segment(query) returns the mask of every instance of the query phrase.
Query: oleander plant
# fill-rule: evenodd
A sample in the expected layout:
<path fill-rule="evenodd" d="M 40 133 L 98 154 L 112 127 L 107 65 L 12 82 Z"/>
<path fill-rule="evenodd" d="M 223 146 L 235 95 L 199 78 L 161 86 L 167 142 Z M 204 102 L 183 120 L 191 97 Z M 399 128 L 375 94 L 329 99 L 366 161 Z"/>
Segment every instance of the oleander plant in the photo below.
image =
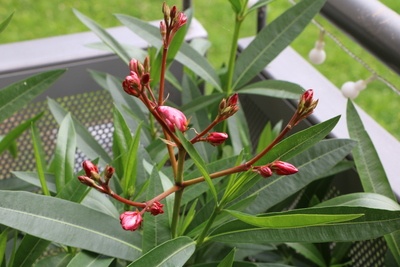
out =
<path fill-rule="evenodd" d="M 75 9 L 75 14 L 86 26 L 99 36 L 103 43 L 95 46 L 110 49 L 126 63 L 125 79 L 91 70 L 92 77 L 110 94 L 114 103 L 112 153 L 107 153 L 78 120 L 53 100 L 48 100 L 49 109 L 60 124 L 54 153 L 49 163 L 44 160 L 40 135 L 34 125 L 36 119 L 30 122 L 37 165 L 36 172 L 21 171 L 13 173 L 16 177 L 40 188 L 36 192 L 0 190 L 0 266 L 339 266 L 352 265 L 347 255 L 352 242 L 384 236 L 389 248 L 387 257 L 400 264 L 400 210 L 378 158 L 352 102 L 348 102 L 347 117 L 351 139 L 325 139 L 339 120 L 338 116 L 299 131 L 292 132 L 301 122 L 317 111 L 318 102 L 312 90 L 284 81 L 269 80 L 253 81 L 256 75 L 302 32 L 324 4 L 326 0 L 302 0 L 260 31 L 249 45 L 237 55 L 238 38 L 241 25 L 249 13 L 273 1 L 261 0 L 249 7 L 248 0 L 230 0 L 235 19 L 232 25 L 233 36 L 229 47 L 230 53 L 226 66 L 216 71 L 204 56 L 208 43 L 202 40 L 195 45 L 185 42 L 185 35 L 193 15 L 191 10 L 182 11 L 165 3 L 154 11 L 161 13 L 158 27 L 127 15 L 115 15 L 123 24 L 150 44 L 147 50 L 129 47 L 119 43 L 98 24 Z M 291 99 L 297 103 L 291 119 L 273 127 L 267 123 L 255 144 L 250 137 L 252 132 L 246 121 L 246 112 L 240 102 L 245 94 Z M 348 194 L 325 200 L 322 196 L 327 190 L 326 182 L 333 176 L 349 169 L 357 169 L 365 192 Z M 74 169 L 77 148 L 86 156 L 79 170 Z M 178 78 L 171 71 L 173 62 L 179 62 L 184 69 Z M 170 96 L 170 86 L 179 91 L 178 98 Z M 9 94 L 4 97 L 9 101 L 16 95 Z M 378 184 L 382 191 L 372 191 Z M 352 152 L 354 161 L 347 159 Z"/>

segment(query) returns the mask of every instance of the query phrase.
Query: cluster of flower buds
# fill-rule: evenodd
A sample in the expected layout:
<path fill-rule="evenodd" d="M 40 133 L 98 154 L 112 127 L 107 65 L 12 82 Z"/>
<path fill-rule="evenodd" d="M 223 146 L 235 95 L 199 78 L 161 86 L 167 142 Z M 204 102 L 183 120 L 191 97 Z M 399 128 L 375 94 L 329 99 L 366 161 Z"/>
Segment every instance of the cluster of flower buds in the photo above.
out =
<path fill-rule="evenodd" d="M 312 114 L 318 103 L 318 98 L 316 101 L 313 97 L 314 93 L 312 89 L 308 89 L 308 90 L 304 92 L 300 98 L 296 113 L 299 118 L 299 120 L 307 117 Z"/>
<path fill-rule="evenodd" d="M 115 170 L 114 168 L 110 166 L 106 166 L 102 177 L 99 173 L 98 167 L 88 160 L 84 160 L 82 164 L 83 170 L 84 170 L 86 175 L 80 176 L 78 178 L 80 182 L 86 185 L 94 188 L 99 191 L 103 193 L 109 193 L 110 189 L 108 185 L 110 180 L 114 174 Z"/>
<path fill-rule="evenodd" d="M 289 175 L 294 174 L 298 172 L 298 169 L 293 165 L 289 163 L 281 161 L 275 161 L 271 163 L 266 165 L 261 166 L 253 167 L 253 171 L 259 173 L 262 177 L 267 178 L 273 175 L 274 173 L 278 175 Z"/>
<path fill-rule="evenodd" d="M 143 91 L 143 87 L 147 85 L 150 81 L 150 68 L 149 59 L 150 58 L 146 57 L 142 65 L 137 59 L 132 59 L 129 64 L 130 71 L 130 75 L 126 76 L 122 84 L 124 90 L 127 94 L 132 95 L 136 97 L 139 97 Z"/>
<path fill-rule="evenodd" d="M 227 119 L 228 118 L 235 114 L 239 109 L 238 102 L 238 94 L 236 93 L 226 98 L 228 99 L 222 99 L 219 105 L 219 113 L 218 115 L 221 120 Z"/>
<path fill-rule="evenodd" d="M 179 110 L 175 108 L 168 106 L 159 106 L 155 109 L 163 120 L 164 120 L 171 132 L 175 132 L 176 127 L 179 131 L 184 132 L 187 130 L 189 122 L 184 114 Z"/>
<path fill-rule="evenodd" d="M 164 20 L 160 22 L 160 31 L 163 41 L 165 47 L 168 47 L 172 38 L 177 31 L 183 26 L 187 23 L 187 18 L 185 14 L 177 9 L 176 6 L 172 6 L 172 8 L 171 8 L 164 2 L 162 7 L 162 11 L 164 15 Z"/>

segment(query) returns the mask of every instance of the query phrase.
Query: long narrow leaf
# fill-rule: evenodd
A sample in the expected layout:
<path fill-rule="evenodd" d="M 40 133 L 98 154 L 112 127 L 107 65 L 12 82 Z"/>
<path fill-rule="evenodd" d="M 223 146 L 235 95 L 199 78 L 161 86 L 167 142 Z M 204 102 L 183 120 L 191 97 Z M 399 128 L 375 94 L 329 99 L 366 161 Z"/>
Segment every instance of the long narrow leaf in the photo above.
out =
<path fill-rule="evenodd" d="M 131 58 L 129 56 L 120 44 L 105 30 L 98 24 L 89 18 L 78 11 L 74 9 L 73 11 L 74 13 L 80 21 L 84 24 L 92 31 L 107 45 L 126 63 L 128 63 L 129 62 Z"/>
<path fill-rule="evenodd" d="M 302 87 L 296 84 L 284 81 L 274 80 L 264 80 L 259 82 L 253 83 L 237 91 L 238 93 L 243 94 L 253 94 L 263 96 L 273 97 L 277 98 L 298 99 L 304 90 Z"/>
<path fill-rule="evenodd" d="M 0 92 L 0 122 L 9 117 L 15 112 L 26 105 L 30 101 L 42 93 L 57 79 L 66 71 L 64 70 L 55 70 L 43 73 L 33 76 L 21 81 L 15 83 L 4 88 Z"/>
<path fill-rule="evenodd" d="M 357 145 L 352 152 L 357 169 L 364 191 L 372 193 L 378 193 L 391 198 L 391 199 L 396 200 L 396 198 L 391 188 L 383 166 L 371 139 L 366 131 L 353 103 L 349 100 L 347 104 L 347 124 L 350 137 L 357 141 Z M 400 231 L 384 237 L 397 263 L 400 265 Z"/>
<path fill-rule="evenodd" d="M 18 247 L 17 251 L 16 251 L 12 267 L 31 267 L 35 262 L 42 254 L 46 249 L 51 242 L 50 241 L 38 238 L 38 237 L 27 234 L 26 233 Z"/>
<path fill-rule="evenodd" d="M 330 223 L 334 223 L 343 222 L 355 219 L 364 215 L 362 214 L 293 214 L 287 215 L 261 216 L 255 216 L 232 210 L 224 210 L 229 213 L 229 214 L 246 223 L 252 225 L 265 228 L 284 228 L 299 227 L 312 226 Z"/>
<path fill-rule="evenodd" d="M 57 191 L 60 192 L 63 187 L 73 178 L 74 174 L 74 170 L 76 143 L 76 135 L 71 116 L 72 115 L 68 114 L 63 120 L 61 124 L 59 129 L 55 151 L 54 159 L 53 163 L 57 171 L 55 172 L 56 182 Z"/>
<path fill-rule="evenodd" d="M 138 232 L 126 232 L 121 228 L 118 220 L 102 213 L 78 204 L 57 198 L 44 196 L 25 192 L 18 192 L 0 191 L 0 223 L 38 237 L 66 245 L 80 248 L 118 258 L 129 260 L 135 260 L 141 253 L 140 245 L 141 238 Z"/>
<path fill-rule="evenodd" d="M 182 143 L 183 146 L 192 159 L 196 166 L 200 171 L 209 187 L 210 190 L 216 202 L 218 202 L 218 198 L 216 190 L 212 180 L 211 179 L 207 170 L 207 169 L 206 165 L 204 161 L 193 146 L 185 137 L 180 131 L 176 131 L 179 138 Z"/>
<path fill-rule="evenodd" d="M 150 266 L 154 267 L 163 266 L 172 266 L 176 267 L 183 266 L 193 253 L 195 250 L 195 242 L 187 237 L 178 237 L 178 238 L 168 241 L 153 249 L 128 266 L 128 267 L 141 266 Z"/>
<path fill-rule="evenodd" d="M 31 132 L 34 150 L 35 157 L 36 167 L 41 185 L 42 190 L 44 195 L 50 196 L 50 194 L 45 177 L 45 156 L 42 144 L 40 139 L 40 135 L 39 131 L 35 125 L 31 123 Z"/>
<path fill-rule="evenodd" d="M 210 240 L 227 243 L 258 243 L 281 242 L 316 242 L 342 242 L 372 239 L 395 231 L 400 229 L 400 211 L 394 211 L 382 210 L 358 207 L 330 207 L 328 208 L 312 208 L 279 213 L 282 214 L 296 214 L 303 213 L 314 214 L 318 213 L 333 214 L 363 214 L 365 215 L 355 220 L 343 223 L 335 223 L 322 225 L 302 227 L 297 227 L 281 229 L 261 228 L 257 227 L 238 221 L 232 221 L 224 224 L 213 232 Z"/>
<path fill-rule="evenodd" d="M 299 35 L 321 8 L 324 4 L 326 0 L 303 0 L 287 11 L 262 30 L 259 33 L 253 41 L 249 45 L 239 56 L 237 60 L 234 75 L 235 79 L 233 85 L 234 89 L 240 88 L 248 82 L 264 68 L 288 45 Z"/>

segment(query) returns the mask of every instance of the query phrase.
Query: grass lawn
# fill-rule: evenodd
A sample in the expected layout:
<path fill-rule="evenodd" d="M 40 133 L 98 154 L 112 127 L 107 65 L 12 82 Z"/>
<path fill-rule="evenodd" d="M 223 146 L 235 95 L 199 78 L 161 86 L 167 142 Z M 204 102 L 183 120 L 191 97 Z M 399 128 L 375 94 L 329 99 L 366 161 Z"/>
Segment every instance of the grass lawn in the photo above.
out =
<path fill-rule="evenodd" d="M 0 9 L 0 21 L 4 20 L 11 12 L 15 11 L 13 19 L 8 27 L 0 36 L 0 43 L 6 43 L 71 33 L 87 30 L 73 14 L 71 9 L 75 8 L 92 18 L 103 26 L 109 27 L 120 25 L 118 21 L 111 15 L 115 13 L 122 13 L 138 17 L 145 20 L 158 20 L 162 17 L 161 8 L 162 0 L 148 0 L 144 1 L 134 0 L 82 0 L 1 0 Z M 213 45 L 210 50 L 209 57 L 213 65 L 218 67 L 227 61 L 233 22 L 233 14 L 228 0 L 193 0 L 195 16 L 204 26 L 209 33 L 209 37 Z M 379 81 L 374 81 L 359 96 L 355 101 L 400 141 L 400 96 L 393 92 L 383 83 Z M 365 68 L 345 53 L 330 39 L 326 38 L 327 61 L 316 68 L 327 76 L 339 88 L 345 81 L 353 80 L 366 79 L 371 75 Z M 398 75 L 393 72 L 367 53 L 360 47 L 331 26 L 321 17 L 317 17 L 317 21 L 324 25 L 328 31 L 334 34 L 354 53 L 366 62 L 382 76 L 400 89 L 400 80 Z M 312 49 L 319 33 L 318 29 L 314 25 L 310 25 L 293 43 L 293 47 L 302 55 L 306 57 L 310 49 Z M 290 6 L 287 0 L 277 0 L 268 7 L 268 21 L 272 20 Z M 241 36 L 252 36 L 255 32 L 255 13 L 251 15 L 243 26 Z M 384 0 L 383 2 L 396 11 L 400 13 L 400 0 Z M 174 0 L 167 3 L 181 6 L 182 1 Z"/>

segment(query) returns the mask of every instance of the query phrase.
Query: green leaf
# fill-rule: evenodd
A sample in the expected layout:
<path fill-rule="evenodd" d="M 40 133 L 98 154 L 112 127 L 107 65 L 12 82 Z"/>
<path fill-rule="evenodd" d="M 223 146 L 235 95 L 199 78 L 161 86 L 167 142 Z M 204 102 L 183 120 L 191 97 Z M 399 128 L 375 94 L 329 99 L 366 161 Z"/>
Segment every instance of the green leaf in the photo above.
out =
<path fill-rule="evenodd" d="M 17 267 L 32 267 L 35 262 L 43 253 L 51 242 L 47 240 L 41 239 L 31 235 L 25 234 L 15 254 L 14 261 L 12 266 Z"/>
<path fill-rule="evenodd" d="M 242 0 L 229 0 L 229 1 L 231 4 L 232 8 L 236 14 L 240 14 L 243 10 L 244 4 L 243 6 Z"/>
<path fill-rule="evenodd" d="M 118 220 L 102 213 L 86 207 L 82 205 L 56 198 L 39 195 L 26 192 L 18 192 L 0 191 L 0 223 L 16 229 L 50 241 L 84 249 L 113 257 L 129 260 L 134 260 L 142 253 L 139 247 L 141 243 L 141 237 L 138 232 L 129 232 L 122 230 Z"/>
<path fill-rule="evenodd" d="M 36 126 L 32 123 L 31 126 L 31 132 L 34 150 L 35 157 L 36 167 L 42 190 L 44 195 L 50 196 L 50 194 L 45 177 L 45 155 L 43 147 L 40 138 L 40 133 Z"/>
<path fill-rule="evenodd" d="M 208 82 L 218 90 L 222 91 L 219 78 L 213 68 L 207 60 L 188 44 L 184 42 L 181 46 L 180 50 L 177 54 L 175 58 L 176 60 L 190 69 L 207 82 Z M 160 48 L 162 44 L 161 39 L 160 33 L 158 28 L 146 22 L 140 20 L 136 18 L 121 14 L 117 14 L 116 17 L 126 26 L 145 40 L 151 45 L 155 47 Z"/>
<path fill-rule="evenodd" d="M 57 191 L 60 192 L 65 185 L 74 177 L 74 164 L 75 160 L 76 140 L 76 136 L 74 127 L 72 119 L 70 114 L 68 114 L 63 120 L 60 126 L 57 138 L 56 144 L 53 164 L 57 171 L 55 172 L 56 184 Z"/>
<path fill-rule="evenodd" d="M 395 201 L 383 195 L 378 194 L 374 193 L 353 193 L 339 196 L 323 202 L 317 205 L 318 207 L 339 206 L 353 206 L 366 207 L 378 209 L 393 210 L 400 210 L 400 205 Z"/>
<path fill-rule="evenodd" d="M 195 250 L 195 242 L 191 239 L 187 237 L 180 237 L 168 241 L 156 247 L 150 251 L 145 254 L 136 261 L 131 263 L 128 267 L 141 266 L 150 266 L 154 267 L 161 266 L 172 266 L 176 267 L 183 266 L 193 253 Z"/>
<path fill-rule="evenodd" d="M 233 248 L 227 256 L 219 263 L 217 267 L 232 267 L 233 265 L 235 254 L 235 250 L 237 249 Z"/>
<path fill-rule="evenodd" d="M 264 80 L 259 82 L 253 83 L 244 87 L 237 91 L 240 94 L 253 94 L 263 96 L 273 97 L 278 98 L 295 99 L 299 99 L 304 90 L 302 87 L 296 84 L 284 81 L 276 80 Z"/>
<path fill-rule="evenodd" d="M 379 157 L 371 140 L 363 125 L 361 120 L 352 102 L 348 100 L 347 109 L 347 124 L 350 137 L 358 142 L 352 152 L 357 169 L 364 191 L 372 193 L 377 193 L 396 199 L 391 188 Z"/>
<path fill-rule="evenodd" d="M 82 251 L 77 254 L 74 257 L 69 263 L 67 266 L 68 267 L 84 266 L 89 267 L 105 267 L 110 266 L 110 265 L 114 259 L 115 258 L 105 258 L 104 256 L 84 251 Z"/>
<path fill-rule="evenodd" d="M 299 169 L 298 173 L 288 176 L 271 177 L 260 182 L 249 191 L 249 196 L 257 195 L 256 200 L 248 207 L 247 212 L 254 214 L 262 212 L 270 208 L 294 194 L 307 185 L 316 180 L 321 178 L 324 174 L 349 154 L 355 142 L 348 140 L 332 139 L 328 140 L 322 141 L 304 152 L 298 155 L 290 161 Z"/>
<path fill-rule="evenodd" d="M 112 161 L 108 154 L 83 125 L 79 121 L 72 117 L 73 125 L 74 123 L 74 128 L 76 132 L 77 144 L 80 150 L 88 157 L 92 159 L 99 158 L 100 165 L 104 165 Z M 60 124 L 68 112 L 64 109 L 55 101 L 49 98 L 48 99 L 48 104 L 49 108 L 57 122 Z"/>
<path fill-rule="evenodd" d="M 73 11 L 77 18 L 84 24 L 93 32 L 107 45 L 126 63 L 128 64 L 128 63 L 131 59 L 129 56 L 120 44 L 105 30 L 98 24 L 97 23 L 81 13 L 75 9 L 73 9 Z"/>
<path fill-rule="evenodd" d="M 253 5 L 247 10 L 247 14 L 259 8 L 260 7 L 267 5 L 276 0 L 260 0 Z"/>
<path fill-rule="evenodd" d="M 289 136 L 280 142 L 275 146 L 262 158 L 261 163 L 269 163 L 279 159 L 284 161 L 289 159 L 295 156 L 311 147 L 327 136 L 336 125 L 340 118 L 340 116 L 338 116 L 328 120 L 310 127 L 306 129 Z"/>
<path fill-rule="evenodd" d="M 317 265 L 321 267 L 325 267 L 327 266 L 324 259 L 322 254 L 321 253 L 314 244 L 308 243 L 286 243 L 286 245 L 294 249 L 298 253 L 302 255 Z"/>
<path fill-rule="evenodd" d="M 65 70 L 55 70 L 43 73 L 33 76 L 21 81 L 15 83 L 7 87 L 0 90 L 0 122 L 9 117 L 18 110 L 23 107 L 29 102 L 45 91 L 49 86 L 65 72 Z"/>
<path fill-rule="evenodd" d="M 299 35 L 321 8 L 324 4 L 326 0 L 303 0 L 280 16 L 259 32 L 255 39 L 251 42 L 247 48 L 239 54 L 238 58 L 235 65 L 233 89 L 240 88 L 248 82 L 264 68 L 286 47 Z"/>
<path fill-rule="evenodd" d="M 9 132 L 1 139 L 0 144 L 0 154 L 8 148 L 22 133 L 30 127 L 32 123 L 38 120 L 43 114 L 44 113 L 41 113 L 25 121 L 17 126 Z"/>
<path fill-rule="evenodd" d="M 263 216 L 255 216 L 232 210 L 224 210 L 241 221 L 254 226 L 266 228 L 282 228 L 301 227 L 318 225 L 322 224 L 344 222 L 358 218 L 364 215 L 362 214 L 347 214 L 343 215 L 339 214 L 297 214 L 285 215 Z"/>
<path fill-rule="evenodd" d="M 67 266 L 73 257 L 74 256 L 70 253 L 62 252 L 58 254 L 53 256 L 46 256 L 48 257 L 42 259 L 33 265 L 36 267 L 67 267 Z"/>
<path fill-rule="evenodd" d="M 3 262 L 4 257 L 6 252 L 7 240 L 8 239 L 9 229 L 7 228 L 0 233 L 0 264 L 4 263 Z"/>
<path fill-rule="evenodd" d="M 146 253 L 155 247 L 166 241 L 171 239 L 171 235 L 169 223 L 168 207 L 163 207 L 164 213 L 154 216 L 149 212 L 145 213 L 144 218 L 145 222 L 143 226 L 143 242 L 142 247 L 143 253 Z M 157 169 L 154 167 L 151 173 L 149 185 L 146 194 L 146 199 L 150 200 L 156 196 L 164 192 L 160 176 Z"/>
<path fill-rule="evenodd" d="M 207 108 L 212 105 L 216 103 L 222 99 L 223 95 L 219 93 L 214 93 L 216 94 L 201 96 L 192 100 L 192 101 L 186 104 L 180 108 L 181 111 L 188 115 L 200 110 Z"/>
<path fill-rule="evenodd" d="M 335 223 L 311 226 L 274 229 L 275 228 L 261 228 L 238 221 L 232 221 L 222 225 L 214 231 L 208 241 L 213 241 L 227 243 L 255 243 L 284 242 L 304 242 L 308 243 L 331 242 L 344 242 L 371 239 L 393 232 L 400 229 L 400 211 L 391 211 L 359 207 L 330 207 L 328 208 L 313 208 L 297 210 L 286 212 L 275 213 L 272 215 L 279 214 L 336 214 L 340 215 L 351 214 L 365 214 L 355 220 L 342 223 Z"/>
<path fill-rule="evenodd" d="M 257 146 L 256 153 L 259 153 L 271 143 L 277 137 L 281 130 L 282 124 L 281 120 L 280 122 L 277 123 L 273 129 L 272 130 L 272 126 L 270 122 L 267 123 L 264 128 L 260 135 Z"/>
<path fill-rule="evenodd" d="M 181 132 L 177 130 L 176 133 L 186 151 L 190 156 L 193 161 L 203 176 L 210 189 L 213 196 L 216 202 L 218 202 L 218 198 L 216 190 L 212 180 L 209 175 L 206 165 L 204 161 L 196 150 L 190 142 L 185 137 L 182 132 Z"/>
<path fill-rule="evenodd" d="M 0 33 L 7 27 L 13 16 L 14 12 L 10 14 L 4 21 L 0 23 Z M 1 260 L 0 263 L 2 262 Z"/>
<path fill-rule="evenodd" d="M 377 193 L 389 197 L 394 200 L 397 200 L 391 188 L 383 166 L 371 139 L 366 131 L 353 103 L 349 100 L 347 104 L 347 124 L 350 137 L 358 142 L 356 147 L 353 149 L 352 153 L 364 191 L 372 193 Z M 385 236 L 385 239 L 398 265 L 400 265 L 400 230 L 396 233 L 394 233 L 389 236 Z"/>
<path fill-rule="evenodd" d="M 126 196 L 132 196 L 135 189 L 136 182 L 138 161 L 137 160 L 138 156 L 137 155 L 139 146 L 141 126 L 139 124 L 139 127 L 137 128 L 134 136 L 130 141 L 129 147 L 128 154 L 124 163 L 124 175 L 122 180 L 123 190 L 123 191 Z"/>

